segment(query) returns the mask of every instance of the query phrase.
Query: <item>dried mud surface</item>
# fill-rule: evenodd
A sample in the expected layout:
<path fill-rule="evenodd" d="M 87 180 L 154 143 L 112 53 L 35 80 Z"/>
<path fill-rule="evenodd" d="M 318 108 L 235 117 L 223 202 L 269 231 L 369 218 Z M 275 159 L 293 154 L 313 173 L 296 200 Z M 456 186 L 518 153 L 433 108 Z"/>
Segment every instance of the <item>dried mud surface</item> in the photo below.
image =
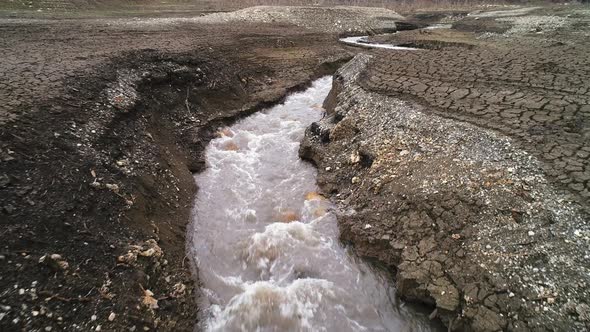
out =
<path fill-rule="evenodd" d="M 317 21 L 307 26 L 297 14 L 284 22 L 258 13 L 224 23 L 229 13 L 207 23 L 192 17 L 53 19 L 0 19 L 0 125 L 0 330 L 54 331 L 59 330 L 193 330 L 198 312 L 195 302 L 196 291 L 185 252 L 185 230 L 196 188 L 191 174 L 204 168 L 202 151 L 218 128 L 282 98 L 285 94 L 334 69 L 358 52 L 366 52 L 338 72 L 334 89 L 325 105 L 329 116 L 309 128 L 300 154 L 318 165 L 320 186 L 339 204 L 342 241 L 352 244 L 361 255 L 383 263 L 395 271 L 399 294 L 405 299 L 427 304 L 451 330 L 501 331 L 585 330 L 589 328 L 589 185 L 589 14 L 587 7 L 560 6 L 503 13 L 419 13 L 410 19 L 407 28 L 436 23 L 453 24 L 453 29 L 409 31 L 373 39 L 423 48 L 419 51 L 366 50 L 338 44 L 336 35 L 317 32 Z M 358 27 L 358 22 L 347 13 L 339 23 L 331 13 L 334 34 Z M 376 23 L 395 24 L 390 18 Z"/>
<path fill-rule="evenodd" d="M 113 20 L 109 19 L 21 20 L 0 20 L 0 71 L 4 79 L 0 81 L 0 240 L 0 331 L 125 330 L 192 331 L 197 318 L 195 282 L 190 273 L 190 260 L 185 255 L 185 232 L 196 187 L 191 173 L 204 168 L 203 149 L 218 128 L 258 109 L 278 101 L 290 91 L 300 88 L 314 78 L 334 72 L 338 62 L 352 57 L 347 51 L 341 49 L 335 36 L 313 33 L 290 26 L 249 25 L 240 23 L 199 25 L 173 20 Z"/>
<path fill-rule="evenodd" d="M 480 15 L 477 20 L 468 14 L 453 24 L 462 29 L 404 31 L 394 35 L 376 37 L 372 40 L 424 47 L 417 51 L 366 51 L 337 72 L 333 91 L 324 105 L 329 115 L 308 129 L 300 154 L 318 166 L 320 187 L 340 205 L 341 238 L 363 256 L 376 260 L 395 271 L 398 293 L 403 299 L 432 305 L 432 317 L 439 317 L 451 330 L 496 331 L 581 331 L 590 328 L 589 258 L 590 132 L 589 40 L 588 11 L 578 6 L 566 9 L 536 9 L 507 14 Z M 467 29 L 470 23 L 479 29 Z"/>

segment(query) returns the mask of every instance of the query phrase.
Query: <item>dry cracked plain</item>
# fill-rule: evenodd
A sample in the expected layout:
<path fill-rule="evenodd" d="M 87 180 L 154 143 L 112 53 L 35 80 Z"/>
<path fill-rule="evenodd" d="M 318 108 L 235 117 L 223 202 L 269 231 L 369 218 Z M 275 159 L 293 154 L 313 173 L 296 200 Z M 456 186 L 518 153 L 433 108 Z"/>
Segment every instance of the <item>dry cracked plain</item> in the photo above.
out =
<path fill-rule="evenodd" d="M 274 102 L 318 77 L 336 72 L 334 87 L 325 105 L 328 116 L 308 129 L 300 154 L 317 165 L 319 186 L 337 203 L 342 242 L 352 245 L 358 253 L 392 270 L 399 294 L 405 300 L 425 304 L 451 331 L 582 331 L 590 329 L 590 161 L 590 8 L 574 4 L 550 7 L 490 9 L 486 11 L 399 14 L 382 9 L 263 7 L 209 16 L 42 19 L 0 18 L 0 225 L 0 330 L 55 331 L 192 330 L 198 317 L 197 292 L 185 254 L 185 229 L 196 189 L 191 173 L 204 169 L 203 150 L 219 128 Z M 391 30 L 405 28 L 441 23 L 448 28 L 409 30 L 370 39 L 421 49 L 417 51 L 383 50 L 350 47 L 338 42 L 339 35 Z"/>

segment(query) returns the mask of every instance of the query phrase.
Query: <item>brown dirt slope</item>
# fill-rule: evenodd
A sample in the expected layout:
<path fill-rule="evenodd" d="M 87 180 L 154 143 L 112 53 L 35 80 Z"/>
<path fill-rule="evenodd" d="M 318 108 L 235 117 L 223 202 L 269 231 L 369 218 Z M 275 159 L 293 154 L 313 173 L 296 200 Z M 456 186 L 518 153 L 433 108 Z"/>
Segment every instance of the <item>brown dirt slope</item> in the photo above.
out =
<path fill-rule="evenodd" d="M 1 21 L 0 71 L 5 79 L 0 82 L 0 240 L 0 330 L 136 330 L 190 331 L 196 322 L 195 286 L 189 270 L 190 260 L 185 257 L 185 230 L 196 188 L 191 173 L 203 168 L 202 151 L 218 127 L 281 98 L 290 90 L 334 70 L 334 63 L 350 56 L 341 50 L 331 36 L 303 32 L 294 28 L 234 24 L 230 26 L 182 24 L 161 21 L 88 19 L 59 21 Z"/>

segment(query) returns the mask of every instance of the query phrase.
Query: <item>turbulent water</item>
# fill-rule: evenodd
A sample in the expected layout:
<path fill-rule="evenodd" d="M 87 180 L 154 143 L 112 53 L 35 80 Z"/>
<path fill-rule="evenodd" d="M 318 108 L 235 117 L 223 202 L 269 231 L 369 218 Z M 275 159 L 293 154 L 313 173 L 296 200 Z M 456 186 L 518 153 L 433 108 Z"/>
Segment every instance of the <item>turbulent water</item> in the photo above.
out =
<path fill-rule="evenodd" d="M 430 330 L 424 319 L 397 302 L 393 289 L 386 277 L 357 259 L 338 242 L 337 223 L 330 202 L 317 193 L 315 168 L 299 159 L 298 148 L 306 127 L 323 116 L 321 104 L 331 88 L 331 78 L 327 77 L 315 81 L 306 91 L 292 95 L 282 104 L 244 119 L 231 127 L 220 130 L 219 137 L 211 142 L 206 152 L 208 170 L 195 176 L 199 189 L 195 207 L 191 251 L 197 263 L 204 300 L 200 328 L 210 331 L 418 331 Z"/>

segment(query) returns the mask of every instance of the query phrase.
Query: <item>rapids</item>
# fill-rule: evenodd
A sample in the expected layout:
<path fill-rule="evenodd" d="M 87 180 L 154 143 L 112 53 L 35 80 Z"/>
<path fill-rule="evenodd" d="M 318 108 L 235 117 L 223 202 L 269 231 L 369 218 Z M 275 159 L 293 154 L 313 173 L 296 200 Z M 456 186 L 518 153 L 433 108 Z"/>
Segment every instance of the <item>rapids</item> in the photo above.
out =
<path fill-rule="evenodd" d="M 316 171 L 313 166 L 298 159 L 298 149 L 306 127 L 323 116 L 321 105 L 330 90 L 332 78 L 325 77 L 315 81 L 306 91 L 292 94 L 281 104 L 243 119 L 231 127 L 220 129 L 218 138 L 212 140 L 206 151 L 207 169 L 194 177 L 199 187 L 190 232 L 189 254 L 195 258 L 202 294 L 203 314 L 197 327 L 209 331 L 427 331 L 432 329 L 424 316 L 415 312 L 397 300 L 389 276 L 374 269 L 358 258 L 338 241 L 338 228 L 331 203 L 319 194 L 316 184 Z"/>

